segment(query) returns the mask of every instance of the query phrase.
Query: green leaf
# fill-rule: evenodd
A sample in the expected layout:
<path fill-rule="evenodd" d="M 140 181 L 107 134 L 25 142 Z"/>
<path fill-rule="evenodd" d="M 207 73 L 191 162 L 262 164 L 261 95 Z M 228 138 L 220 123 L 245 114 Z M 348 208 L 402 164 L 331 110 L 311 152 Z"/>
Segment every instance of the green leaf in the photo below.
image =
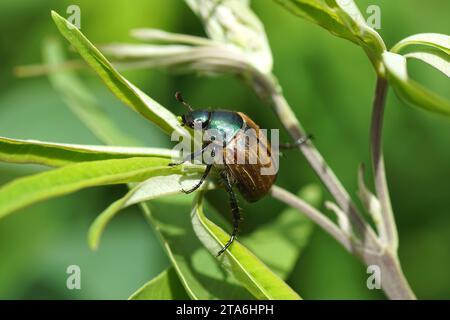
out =
<path fill-rule="evenodd" d="M 436 113 L 439 113 L 445 115 L 450 116 L 450 101 L 431 91 L 409 78 L 407 68 L 407 62 L 405 57 L 401 55 L 389 52 L 385 52 L 383 55 L 383 61 L 386 68 L 387 78 L 389 82 L 394 88 L 398 96 L 408 103 Z"/>
<path fill-rule="evenodd" d="M 163 30 L 157 29 L 152 29 L 143 28 L 139 29 L 135 29 L 131 30 L 130 35 L 139 40 L 151 42 L 157 42 L 173 44 L 185 44 L 195 46 L 200 46 L 204 45 L 207 46 L 216 44 L 215 42 L 207 38 L 189 35 L 176 33 L 167 32 Z"/>
<path fill-rule="evenodd" d="M 187 73 L 192 72 L 206 75 L 241 74 L 247 74 L 249 71 L 262 73 L 256 70 L 253 64 L 256 60 L 251 60 L 231 46 L 221 44 L 205 46 L 165 45 L 129 44 L 114 44 L 102 46 L 103 52 L 109 57 L 116 60 L 115 65 L 119 68 L 127 69 L 158 68 L 164 68 L 177 73 Z"/>
<path fill-rule="evenodd" d="M 235 241 L 221 256 L 217 258 L 223 267 L 232 275 L 254 296 L 258 299 L 301 299 L 298 294 L 294 291 L 282 280 L 277 276 L 252 253 L 238 241 Z M 230 236 L 206 217 L 203 212 L 202 205 L 202 197 L 198 196 L 195 201 L 195 205 L 191 214 L 193 228 L 199 239 L 211 254 L 215 256 L 228 240 Z"/>
<path fill-rule="evenodd" d="M 421 51 L 417 51 L 408 53 L 404 55 L 407 59 L 416 59 L 426 63 L 444 74 L 448 77 L 450 77 L 450 56 L 443 53 L 439 51 L 427 51 L 423 50 Z"/>
<path fill-rule="evenodd" d="M 203 0 L 185 0 L 193 12 L 201 19 L 208 37 L 219 43 L 225 44 L 229 47 L 234 48 L 233 52 L 242 54 L 250 64 L 261 72 L 267 74 L 271 73 L 273 65 L 273 60 L 271 50 L 266 35 L 263 24 L 251 9 L 249 1 L 237 0 L 223 0 L 219 1 Z"/>
<path fill-rule="evenodd" d="M 160 240 L 184 288 L 192 299 L 250 299 L 251 295 L 231 276 L 224 273 L 214 258 L 212 258 L 191 230 L 190 213 L 192 197 L 183 195 L 179 197 L 183 201 L 175 201 L 173 196 L 169 197 L 170 201 L 166 202 L 161 198 L 152 201 L 157 203 L 150 212 L 150 202 L 139 204 L 146 218 Z M 87 123 L 90 130 L 98 137 L 109 144 L 120 144 L 120 141 L 124 141 L 123 133 L 112 124 L 114 130 L 112 135 L 101 135 L 100 130 L 96 130 L 88 123 L 97 124 L 96 112 L 91 112 L 90 107 L 78 99 L 76 106 L 79 110 L 71 109 L 83 122 Z M 63 90 L 72 95 L 72 88 L 70 85 Z M 99 105 L 98 110 L 104 116 L 104 113 Z"/>
<path fill-rule="evenodd" d="M 213 257 L 211 257 L 196 237 L 194 233 L 189 231 L 191 227 L 189 212 L 190 204 L 180 204 L 172 201 L 172 196 L 170 203 L 163 204 L 159 203 L 150 210 L 151 203 L 140 204 L 150 224 L 155 228 L 157 236 L 159 237 L 167 253 L 180 280 L 190 297 L 194 299 L 228 299 L 232 298 L 239 299 L 248 299 L 252 297 L 247 292 L 232 276 L 225 274 Z M 181 197 L 183 201 L 190 198 L 184 195 Z"/>
<path fill-rule="evenodd" d="M 172 168 L 168 166 L 169 160 L 165 158 L 129 158 L 86 162 L 78 163 L 26 177 L 17 179 L 5 185 L 0 188 L 0 218 L 14 211 L 40 201 L 54 197 L 71 193 L 86 188 L 96 186 L 134 182 L 139 182 L 154 176 L 180 172 L 182 168 Z"/>
<path fill-rule="evenodd" d="M 386 49 L 384 42 L 378 33 L 372 28 L 367 25 L 364 18 L 353 0 L 275 0 L 291 12 L 303 18 L 324 28 L 336 36 L 346 39 L 362 47 L 372 62 L 378 73 L 382 72 L 381 66 L 382 54 Z"/>
<path fill-rule="evenodd" d="M 183 189 L 188 189 L 199 182 L 200 176 L 188 177 L 186 175 L 176 174 L 153 177 L 134 187 L 122 198 L 113 203 L 95 219 L 88 232 L 88 242 L 91 249 L 96 250 L 98 247 L 101 236 L 106 226 L 119 211 L 134 204 L 139 203 L 160 197 L 177 194 L 181 194 Z M 211 189 L 214 186 L 206 181 L 199 190 Z"/>
<path fill-rule="evenodd" d="M 0 137 L 0 161 L 15 163 L 31 163 L 57 167 L 88 161 L 95 161 L 113 159 L 122 159 L 136 157 L 149 157 L 168 158 L 176 157 L 176 153 L 172 150 L 159 148 L 119 147 L 85 145 L 63 144 L 31 140 L 23 140 Z"/>
<path fill-rule="evenodd" d="M 183 286 L 191 299 L 209 300 L 212 299 L 252 299 L 252 297 L 248 292 L 238 281 L 234 276 L 229 274 L 223 270 L 221 265 L 205 248 L 192 230 L 191 218 L 190 213 L 193 199 L 193 195 L 186 195 L 174 195 L 156 199 L 146 203 L 146 216 L 150 223 L 155 229 L 160 238 L 162 243 L 168 254 Z"/>
<path fill-rule="evenodd" d="M 100 140 L 109 144 L 120 146 L 136 146 L 140 144 L 133 138 L 116 126 L 102 109 L 95 97 L 85 86 L 74 71 L 62 67 L 66 62 L 65 54 L 61 46 L 60 42 L 53 38 L 49 38 L 44 42 L 43 49 L 43 59 L 46 67 L 50 70 L 58 70 L 55 72 L 48 72 L 48 77 L 52 85 L 69 107 L 82 121 Z"/>
<path fill-rule="evenodd" d="M 78 52 L 100 77 L 111 91 L 125 104 L 158 126 L 165 132 L 170 135 L 175 131 L 185 137 L 190 137 L 189 133 L 181 126 L 175 115 L 152 99 L 136 87 L 123 77 L 88 39 L 73 25 L 52 10 L 52 17 L 61 33 L 75 48 Z"/>
<path fill-rule="evenodd" d="M 364 179 L 364 166 L 360 165 L 358 172 L 358 189 L 357 194 L 366 210 L 370 215 L 377 229 L 378 233 L 382 239 L 385 239 L 386 235 L 381 233 L 385 232 L 384 231 L 383 222 L 383 218 L 381 212 L 381 205 L 379 200 L 373 193 L 366 185 Z"/>
<path fill-rule="evenodd" d="M 333 34 L 351 41 L 356 42 L 355 38 L 334 9 L 336 6 L 335 0 L 328 3 L 322 0 L 274 0 L 286 8 L 290 12 L 303 18 L 324 28 Z"/>
<path fill-rule="evenodd" d="M 148 282 L 129 297 L 129 300 L 185 300 L 190 299 L 183 287 L 173 267 L 170 267 Z"/>
<path fill-rule="evenodd" d="M 413 45 L 419 45 L 430 46 L 443 51 L 448 55 L 450 55 L 450 36 L 442 34 L 434 33 L 424 33 L 420 34 L 417 34 L 406 38 L 397 43 L 390 51 L 394 53 L 399 53 L 403 49 L 408 46 Z"/>
<path fill-rule="evenodd" d="M 242 242 L 272 270 L 283 279 L 287 278 L 295 266 L 303 250 L 308 243 L 313 229 L 313 223 L 305 216 L 301 214 L 295 209 L 291 208 L 287 208 L 273 219 L 258 228 L 247 236 L 242 236 Z M 314 206 L 319 206 L 321 203 L 321 190 L 319 186 L 312 184 L 301 189 L 298 194 L 303 199 L 307 201 Z"/>
<path fill-rule="evenodd" d="M 137 59 L 146 59 L 146 61 L 153 60 L 155 65 L 162 64 L 160 65 L 172 64 L 171 60 L 183 59 L 181 57 L 187 60 L 187 55 L 194 53 L 197 47 L 194 47 L 186 45 L 164 45 L 142 44 L 113 43 L 115 44 L 110 44 L 101 46 L 102 51 L 108 56 L 121 61 L 140 61 Z"/>
<path fill-rule="evenodd" d="M 419 50 L 415 50 L 404 55 L 407 59 L 418 59 L 430 65 L 443 73 L 448 77 L 450 77 L 450 36 L 442 34 L 432 33 L 424 33 L 418 34 L 403 39 L 392 48 L 391 52 L 398 53 L 409 46 L 422 46 Z"/>

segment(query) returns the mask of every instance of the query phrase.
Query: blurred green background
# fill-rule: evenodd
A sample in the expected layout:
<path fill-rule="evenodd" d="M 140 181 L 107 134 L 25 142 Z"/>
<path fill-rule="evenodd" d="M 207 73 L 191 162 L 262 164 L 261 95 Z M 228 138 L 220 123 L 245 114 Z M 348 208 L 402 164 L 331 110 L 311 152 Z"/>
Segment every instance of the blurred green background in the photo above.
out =
<path fill-rule="evenodd" d="M 0 299 L 34 298 L 81 299 L 123 299 L 170 264 L 160 244 L 137 208 L 130 208 L 111 222 L 98 253 L 89 251 L 86 242 L 86 232 L 94 217 L 126 191 L 121 186 L 91 189 L 33 206 L 0 221 Z M 41 62 L 41 44 L 48 35 L 60 37 L 50 17 L 50 10 L 54 9 L 64 16 L 68 5 L 75 4 L 81 6 L 81 29 L 95 44 L 129 40 L 128 29 L 140 27 L 149 27 L 190 34 L 203 35 L 201 24 L 184 3 L 178 0 L 86 1 L 54 1 L 2 0 L 0 6 L 0 136 L 84 144 L 100 143 L 68 109 L 45 77 L 18 79 L 11 73 L 15 66 Z M 363 51 L 347 41 L 333 37 L 327 32 L 292 15 L 271 0 L 253 2 L 253 8 L 265 25 L 274 56 L 275 70 L 288 100 L 308 131 L 314 134 L 318 147 L 350 192 L 356 192 L 356 168 L 361 161 L 369 165 L 368 132 L 375 75 Z M 384 140 L 387 173 L 400 236 L 400 258 L 407 278 L 419 298 L 436 299 L 450 298 L 450 120 L 404 105 L 391 91 L 388 99 Z M 385 298 L 381 291 L 367 289 L 365 267 L 319 228 L 315 228 L 311 240 L 287 282 L 307 299 L 374 299 Z M 181 90 L 193 106 L 215 106 L 244 111 L 263 127 L 278 128 L 279 124 L 270 109 L 259 101 L 250 89 L 234 78 L 205 78 L 192 75 L 173 75 L 163 71 L 143 70 L 124 72 L 126 76 L 156 100 L 176 113 L 182 112 L 172 97 L 175 90 Z M 450 2 L 443 0 L 397 0 L 365 1 L 357 1 L 363 12 L 371 3 L 381 6 L 382 28 L 379 32 L 389 47 L 408 35 L 423 32 L 450 33 Z M 93 75 L 84 72 L 84 78 L 107 111 L 125 131 L 142 139 L 150 146 L 170 146 L 170 141 L 152 125 L 122 106 Z M 303 185 L 317 180 L 301 155 L 294 151 L 287 154 L 282 160 L 278 184 L 295 192 Z M 268 221 L 284 207 L 271 198 L 252 205 L 243 204 L 245 211 L 244 233 L 255 229 L 261 221 Z M 411 66 L 413 76 L 427 86 L 449 97 L 448 79 L 430 68 L 414 62 Z M 0 164 L 0 183 L 39 171 L 42 167 Z M 82 290 L 66 290 L 66 267 L 72 264 L 80 265 L 82 272 Z"/>

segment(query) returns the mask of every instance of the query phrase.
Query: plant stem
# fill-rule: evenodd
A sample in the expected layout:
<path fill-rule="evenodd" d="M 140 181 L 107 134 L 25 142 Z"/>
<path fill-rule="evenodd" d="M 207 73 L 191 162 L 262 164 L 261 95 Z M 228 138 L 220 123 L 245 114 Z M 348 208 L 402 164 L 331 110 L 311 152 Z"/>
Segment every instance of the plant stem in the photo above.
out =
<path fill-rule="evenodd" d="M 346 249 L 357 256 L 368 266 L 374 265 L 379 267 L 381 272 L 381 284 L 385 293 L 390 299 L 401 300 L 411 300 L 416 298 L 407 281 L 403 273 L 396 253 L 388 249 L 377 251 L 372 251 L 359 245 L 355 245 L 349 235 L 344 233 L 340 228 L 321 212 L 313 207 L 303 200 L 286 190 L 277 186 L 273 186 L 271 190 L 271 196 L 288 205 L 298 210 L 304 214 L 334 238 Z M 378 246 L 382 245 L 377 242 Z"/>
<path fill-rule="evenodd" d="M 334 198 L 343 212 L 347 214 L 352 224 L 356 229 L 361 240 L 364 246 L 372 250 L 376 249 L 377 237 L 371 226 L 366 223 L 359 212 L 358 208 L 354 204 L 350 196 L 322 156 L 314 146 L 310 140 L 308 143 L 301 144 L 299 148 L 319 178 Z M 296 117 L 288 103 L 282 94 L 280 89 L 273 79 L 268 79 L 267 76 L 260 75 L 255 79 L 260 88 L 256 90 L 259 94 L 268 95 L 272 103 L 272 107 L 280 120 L 295 142 L 306 135 L 300 123 Z"/>
<path fill-rule="evenodd" d="M 372 228 L 364 219 L 348 193 L 311 141 L 299 146 L 299 148 L 315 172 L 342 210 L 349 218 L 357 233 L 356 239 L 351 235 L 347 234 L 321 212 L 311 207 L 305 202 L 289 192 L 278 187 L 274 186 L 271 192 L 272 196 L 285 203 L 301 211 L 332 236 L 351 253 L 359 257 L 367 266 L 376 265 L 381 269 L 382 288 L 389 299 L 416 299 L 403 273 L 397 254 L 397 231 L 388 191 L 381 145 L 382 124 L 387 87 L 387 82 L 381 78 L 377 81 L 372 122 L 371 144 L 376 190 L 382 207 L 382 226 L 379 238 Z M 253 78 L 255 91 L 263 98 L 269 98 L 272 103 L 272 107 L 283 125 L 295 142 L 305 135 L 303 128 L 283 95 L 274 78 L 270 78 L 266 75 L 255 73 Z"/>
<path fill-rule="evenodd" d="M 402 271 L 398 256 L 398 234 L 388 189 L 382 146 L 382 131 L 384 114 L 388 85 L 386 79 L 378 77 L 375 91 L 375 95 L 373 105 L 371 129 L 371 147 L 372 163 L 376 193 L 381 206 L 381 214 L 382 218 L 379 242 L 384 249 L 383 254 L 373 261 L 382 269 L 382 281 L 386 293 L 392 299 L 414 299 L 416 298 L 407 281 Z M 371 263 L 370 256 L 365 262 Z"/>
<path fill-rule="evenodd" d="M 383 118 L 388 85 L 386 80 L 378 77 L 375 92 L 373 107 L 371 129 L 371 143 L 372 163 L 374 178 L 376 193 L 381 206 L 382 221 L 380 233 L 381 242 L 392 248 L 396 253 L 398 246 L 398 236 L 387 183 L 384 160 L 382 148 L 382 134 Z"/>
<path fill-rule="evenodd" d="M 328 217 L 305 201 L 295 195 L 284 189 L 277 186 L 272 186 L 271 191 L 271 196 L 288 205 L 298 210 L 304 214 L 332 236 L 343 246 L 348 250 L 352 252 L 352 244 L 347 235 L 345 235 L 341 229 L 332 221 Z"/>
<path fill-rule="evenodd" d="M 373 255 L 367 254 L 363 259 L 367 266 L 374 265 L 379 267 L 381 272 L 381 284 L 383 290 L 389 299 L 394 300 L 415 300 L 416 296 L 410 287 L 407 280 L 404 275 L 396 252 L 386 249 L 381 255 L 375 254 Z"/>

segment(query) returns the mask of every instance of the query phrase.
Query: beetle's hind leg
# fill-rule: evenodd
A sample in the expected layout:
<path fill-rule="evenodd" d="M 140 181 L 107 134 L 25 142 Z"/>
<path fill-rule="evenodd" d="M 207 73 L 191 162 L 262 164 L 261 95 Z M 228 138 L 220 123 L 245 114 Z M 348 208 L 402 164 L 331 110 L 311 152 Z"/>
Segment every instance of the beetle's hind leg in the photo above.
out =
<path fill-rule="evenodd" d="M 208 176 L 212 167 L 212 165 L 207 165 L 205 172 L 204 171 L 203 175 L 200 180 L 195 186 L 188 190 L 186 190 L 182 189 L 182 190 L 185 194 L 189 194 L 195 191 L 199 188 L 201 187 L 201 186 Z"/>
<path fill-rule="evenodd" d="M 280 149 L 292 149 L 297 147 L 303 144 L 312 139 L 313 139 L 313 136 L 310 134 L 306 135 L 303 136 L 296 141 L 292 143 L 280 143 L 279 146 Z"/>
<path fill-rule="evenodd" d="M 218 252 L 217 257 L 227 250 L 227 249 L 233 242 L 236 238 L 239 231 L 239 222 L 241 219 L 240 210 L 237 201 L 236 195 L 232 188 L 231 178 L 229 173 L 225 169 L 220 174 L 229 197 L 230 204 L 233 221 L 233 230 L 230 238 L 223 248 Z"/>

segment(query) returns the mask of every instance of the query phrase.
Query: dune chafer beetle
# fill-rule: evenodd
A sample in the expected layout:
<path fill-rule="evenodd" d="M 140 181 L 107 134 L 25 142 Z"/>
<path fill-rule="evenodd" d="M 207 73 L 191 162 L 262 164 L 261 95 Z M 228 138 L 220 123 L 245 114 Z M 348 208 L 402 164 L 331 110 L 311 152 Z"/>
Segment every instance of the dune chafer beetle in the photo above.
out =
<path fill-rule="evenodd" d="M 217 151 L 221 148 L 220 160 L 206 165 L 206 169 L 198 183 L 189 190 L 182 190 L 187 194 L 196 191 L 203 183 L 210 173 L 212 168 L 216 170 L 225 189 L 228 193 L 233 221 L 233 230 L 230 238 L 216 256 L 220 256 L 236 239 L 239 229 L 239 223 L 241 216 L 233 186 L 237 186 L 244 199 L 250 202 L 255 202 L 266 195 L 276 180 L 277 175 L 276 171 L 271 174 L 261 174 L 261 168 L 270 167 L 274 161 L 271 146 L 264 134 L 260 132 L 259 126 L 243 113 L 226 110 L 213 110 L 204 109 L 194 110 L 183 98 L 179 91 L 175 95 L 176 100 L 188 108 L 188 112 L 181 116 L 181 124 L 196 130 L 212 130 L 217 135 L 211 137 L 210 141 L 204 143 L 201 149 L 188 155 L 179 162 L 169 164 L 175 166 L 202 156 L 206 152 L 211 152 L 211 158 L 215 158 Z M 280 144 L 280 147 L 286 149 L 295 147 L 307 141 L 311 136 L 304 136 L 294 143 L 290 144 Z M 257 146 L 249 146 L 249 139 L 245 139 L 249 131 L 256 135 Z M 239 152 L 243 153 L 244 163 L 237 161 Z M 250 158 L 257 160 L 252 162 Z"/>

